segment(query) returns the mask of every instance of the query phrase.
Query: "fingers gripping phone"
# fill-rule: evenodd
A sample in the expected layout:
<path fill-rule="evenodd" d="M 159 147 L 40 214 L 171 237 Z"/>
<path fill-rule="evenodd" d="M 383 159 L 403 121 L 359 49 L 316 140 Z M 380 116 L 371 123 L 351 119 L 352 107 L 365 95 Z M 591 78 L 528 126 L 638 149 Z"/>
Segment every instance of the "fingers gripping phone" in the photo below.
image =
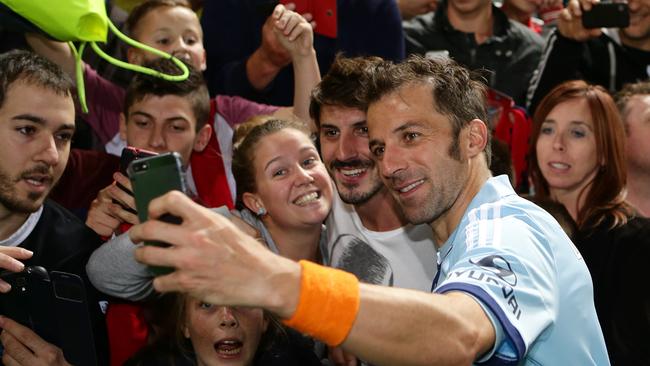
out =
<path fill-rule="evenodd" d="M 144 158 L 131 162 L 127 170 L 128 175 L 132 183 L 134 196 L 139 219 L 142 223 L 148 219 L 148 208 L 150 201 L 172 190 L 176 190 L 186 193 L 186 187 L 184 177 L 182 171 L 182 163 L 179 153 L 172 152 Z M 159 218 L 159 220 L 175 224 L 180 224 L 182 219 L 169 214 L 165 214 Z M 152 271 L 157 275 L 168 273 L 174 270 L 170 268 L 152 267 Z M 146 245 L 168 246 L 168 244 L 160 242 L 145 242 Z"/>
<path fill-rule="evenodd" d="M 592 5 L 591 11 L 584 11 L 582 15 L 582 21 L 583 27 L 590 29 L 595 28 L 625 28 L 629 26 L 630 22 L 629 7 L 627 3 L 601 2 Z"/>

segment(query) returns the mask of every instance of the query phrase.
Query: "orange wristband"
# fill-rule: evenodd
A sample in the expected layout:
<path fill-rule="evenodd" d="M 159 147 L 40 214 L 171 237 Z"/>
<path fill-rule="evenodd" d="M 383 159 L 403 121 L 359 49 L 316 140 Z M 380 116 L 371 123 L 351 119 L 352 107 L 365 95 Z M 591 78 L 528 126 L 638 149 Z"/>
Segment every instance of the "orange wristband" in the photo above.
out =
<path fill-rule="evenodd" d="M 358 311 L 360 302 L 359 281 L 355 276 L 347 272 L 318 265 L 305 260 L 301 260 L 301 288 L 299 302 L 296 311 L 292 317 L 283 321 L 284 324 L 310 336 L 321 340 L 330 346 L 335 346 L 340 344 L 344 341 L 352 327 Z"/>

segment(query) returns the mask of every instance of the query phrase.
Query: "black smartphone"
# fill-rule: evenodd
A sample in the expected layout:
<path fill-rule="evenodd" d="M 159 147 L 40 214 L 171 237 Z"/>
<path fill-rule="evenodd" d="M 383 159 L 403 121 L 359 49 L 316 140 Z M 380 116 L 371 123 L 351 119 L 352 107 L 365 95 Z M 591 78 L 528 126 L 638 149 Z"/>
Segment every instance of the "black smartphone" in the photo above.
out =
<path fill-rule="evenodd" d="M 147 157 L 153 156 L 157 155 L 157 153 L 143 149 L 128 146 L 123 149 L 120 158 L 120 171 L 123 175 L 128 176 L 127 170 L 130 163 L 133 161 Z M 130 212 L 137 215 L 137 212 L 129 207 L 122 204 L 117 200 L 113 199 L 113 203 L 120 204 L 125 210 Z M 117 182 L 117 186 L 125 192 L 133 196 L 133 193 L 121 184 Z"/>
<path fill-rule="evenodd" d="M 53 311 L 53 293 L 49 273 L 41 266 L 26 266 L 24 270 L 20 272 L 1 271 L 0 278 L 11 285 L 11 291 L 0 295 L 0 314 L 10 318 L 31 329 L 47 342 L 58 345 L 59 339 L 56 332 L 57 328 L 57 317 Z"/>
<path fill-rule="evenodd" d="M 145 222 L 148 218 L 148 208 L 150 201 L 172 190 L 176 190 L 186 193 L 186 188 L 185 181 L 182 170 L 182 163 L 180 155 L 175 152 L 171 152 L 151 157 L 143 158 L 132 162 L 127 169 L 128 175 L 132 183 L 136 206 L 140 222 Z M 181 219 L 172 215 L 166 214 L 160 217 L 160 220 L 176 224 L 181 224 Z M 152 267 L 152 271 L 156 274 L 163 274 L 171 272 L 174 269 L 164 268 Z M 150 245 L 167 246 L 168 244 L 157 242 L 145 242 L 145 245 Z"/>
<path fill-rule="evenodd" d="M 67 361 L 74 365 L 98 365 L 94 336 L 84 283 L 80 276 L 73 274 L 56 271 L 51 271 L 49 275 L 52 284 L 54 299 L 54 308 L 60 333 L 58 337 L 60 341 L 59 346 L 63 351 Z"/>
<path fill-rule="evenodd" d="M 132 161 L 144 158 L 158 155 L 158 153 L 147 150 L 128 146 L 123 149 L 120 158 L 120 172 L 126 176 L 128 167 Z"/>
<path fill-rule="evenodd" d="M 582 15 L 582 21 L 583 27 L 590 29 L 595 28 L 624 28 L 629 26 L 630 22 L 629 7 L 627 3 L 600 2 L 602 3 L 593 4 L 590 11 L 584 11 Z"/>

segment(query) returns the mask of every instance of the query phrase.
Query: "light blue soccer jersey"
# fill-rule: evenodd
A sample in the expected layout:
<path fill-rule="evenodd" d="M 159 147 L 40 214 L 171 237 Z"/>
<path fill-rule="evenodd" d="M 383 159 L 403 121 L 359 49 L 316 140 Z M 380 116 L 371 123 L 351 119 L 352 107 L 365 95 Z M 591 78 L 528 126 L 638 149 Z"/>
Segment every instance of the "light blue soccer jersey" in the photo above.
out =
<path fill-rule="evenodd" d="M 528 365 L 609 365 L 606 348 L 594 306 L 592 282 L 587 268 L 578 251 L 553 217 L 545 211 L 515 193 L 505 175 L 488 180 L 470 204 L 459 225 L 439 252 L 440 269 L 434 293 L 461 291 L 474 297 L 487 313 L 496 330 L 495 347 L 477 363 L 495 365 L 523 364 Z"/>

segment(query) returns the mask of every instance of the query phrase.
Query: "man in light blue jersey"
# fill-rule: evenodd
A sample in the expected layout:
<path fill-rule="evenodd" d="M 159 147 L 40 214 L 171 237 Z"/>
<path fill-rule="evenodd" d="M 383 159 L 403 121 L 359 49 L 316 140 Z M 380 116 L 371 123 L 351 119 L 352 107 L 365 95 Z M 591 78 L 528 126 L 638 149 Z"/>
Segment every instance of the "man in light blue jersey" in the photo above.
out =
<path fill-rule="evenodd" d="M 439 246 L 439 269 L 432 293 L 358 283 L 334 269 L 326 269 L 303 261 L 295 263 L 267 252 L 222 219 L 202 209 L 180 195 L 170 194 L 150 204 L 152 218 L 169 212 L 185 219 L 179 228 L 153 220 L 131 230 L 133 238 L 173 242 L 173 248 L 142 248 L 135 255 L 148 264 L 176 267 L 176 273 L 155 279 L 154 286 L 161 291 L 187 291 L 209 303 L 263 307 L 273 312 L 291 326 L 378 365 L 436 365 L 440 364 L 609 365 L 607 353 L 594 307 L 590 274 L 577 251 L 552 216 L 516 195 L 505 176 L 492 178 L 489 168 L 489 136 L 482 84 L 473 80 L 468 71 L 447 59 L 428 60 L 415 56 L 402 63 L 379 70 L 371 82 L 367 115 L 370 150 L 385 184 L 412 224 L 429 223 Z"/>
<path fill-rule="evenodd" d="M 478 338 L 478 350 L 473 361 L 499 364 L 568 365 L 601 365 L 609 363 L 602 335 L 594 307 L 591 278 L 579 253 L 556 221 L 542 209 L 516 195 L 506 176 L 490 177 L 489 130 L 485 122 L 484 89 L 466 70 L 449 60 L 429 61 L 416 56 L 375 79 L 368 114 L 371 151 L 386 182 L 411 223 L 431 223 L 439 249 L 439 272 L 432 287 L 434 293 L 471 299 L 470 307 L 457 313 L 475 318 L 474 331 L 485 336 Z"/>

